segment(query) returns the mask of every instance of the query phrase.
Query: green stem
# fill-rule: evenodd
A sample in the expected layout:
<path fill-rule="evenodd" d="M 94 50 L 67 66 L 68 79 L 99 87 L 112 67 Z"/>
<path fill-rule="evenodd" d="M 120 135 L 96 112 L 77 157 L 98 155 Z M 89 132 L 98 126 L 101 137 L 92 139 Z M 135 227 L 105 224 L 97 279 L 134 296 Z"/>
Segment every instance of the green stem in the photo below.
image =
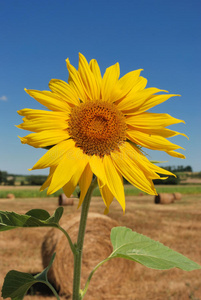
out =
<path fill-rule="evenodd" d="M 50 288 L 57 300 L 61 300 L 60 299 L 56 291 L 52 285 L 48 282 L 46 280 L 45 284 Z"/>
<path fill-rule="evenodd" d="M 97 177 L 91 184 L 87 192 L 84 200 L 82 206 L 80 222 L 78 236 L 76 248 L 76 252 L 74 255 L 74 269 L 73 290 L 73 300 L 79 300 L 83 299 L 83 297 L 80 293 L 80 285 L 81 271 L 82 255 L 84 239 L 85 232 L 87 219 L 90 203 L 93 190 L 94 190 L 97 185 Z"/>
<path fill-rule="evenodd" d="M 82 292 L 82 297 L 83 295 L 83 298 L 86 293 L 90 282 L 93 275 L 98 268 L 103 264 L 111 259 L 110 255 L 109 257 L 108 257 L 96 265 L 95 267 L 91 272 L 88 278 L 84 288 Z"/>
<path fill-rule="evenodd" d="M 59 225 L 58 224 L 58 229 L 62 231 L 65 235 L 69 243 L 71 249 L 74 255 L 75 253 L 76 255 L 76 249 L 74 245 L 75 244 L 73 244 L 71 239 L 67 232 Z"/>

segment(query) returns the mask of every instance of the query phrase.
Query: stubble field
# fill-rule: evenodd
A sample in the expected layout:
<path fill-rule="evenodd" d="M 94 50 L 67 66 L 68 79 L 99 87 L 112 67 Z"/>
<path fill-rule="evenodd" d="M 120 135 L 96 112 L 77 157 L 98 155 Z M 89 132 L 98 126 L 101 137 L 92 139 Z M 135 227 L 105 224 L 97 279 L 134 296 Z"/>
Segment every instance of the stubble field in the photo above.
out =
<path fill-rule="evenodd" d="M 188 257 L 201 265 L 201 194 L 183 195 L 181 200 L 169 205 L 158 205 L 154 204 L 154 197 L 145 195 L 141 196 L 126 196 L 126 200 L 127 206 L 125 215 L 123 215 L 120 207 L 116 201 L 113 202 L 108 216 L 117 221 L 120 226 L 125 226 L 158 241 Z M 140 300 L 186 300 L 188 299 L 197 300 L 201 299 L 201 270 L 186 272 L 178 269 L 174 269 L 165 271 L 160 271 L 149 269 L 141 265 L 133 263 L 133 268 L 126 280 L 122 277 L 122 283 L 117 285 L 110 293 L 103 293 L 98 295 L 94 298 L 86 294 L 85 300 L 113 300 L 117 299 Z M 42 271 L 41 246 L 45 235 L 49 229 L 47 228 L 34 228 L 32 229 L 17 229 L 0 233 L 0 286 L 2 286 L 4 277 L 9 270 L 13 269 L 24 272 L 35 274 Z M 0 199 L 0 210 L 7 211 L 14 211 L 18 213 L 24 213 L 33 208 L 41 208 L 47 210 L 51 215 L 58 206 L 58 197 L 48 198 L 18 198 L 13 200 L 9 199 Z M 32 295 L 26 295 L 25 300 L 54 300 L 47 290 L 42 291 L 37 289 L 32 291 Z M 90 211 L 102 214 L 104 210 L 104 205 L 101 197 L 93 197 L 92 200 Z M 74 206 L 65 206 L 62 220 L 67 219 L 69 214 L 76 213 L 78 200 L 76 200 Z"/>

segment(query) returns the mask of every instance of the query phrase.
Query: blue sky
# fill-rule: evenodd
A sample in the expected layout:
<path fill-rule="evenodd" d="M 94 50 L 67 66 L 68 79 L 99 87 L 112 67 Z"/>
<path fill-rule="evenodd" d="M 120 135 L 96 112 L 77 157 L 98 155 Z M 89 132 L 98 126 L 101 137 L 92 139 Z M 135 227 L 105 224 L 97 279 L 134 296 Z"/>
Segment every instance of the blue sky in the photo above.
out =
<path fill-rule="evenodd" d="M 78 52 L 83 53 L 89 61 L 92 57 L 97 59 L 103 74 L 106 68 L 119 61 L 122 76 L 129 71 L 140 68 L 144 69 L 142 75 L 148 79 L 148 87 L 152 86 L 167 90 L 171 93 L 181 94 L 183 97 L 175 97 L 151 110 L 155 112 L 168 113 L 177 118 L 185 120 L 186 124 L 178 124 L 169 128 L 189 135 L 189 140 L 181 136 L 175 137 L 170 140 L 184 147 L 186 151 L 180 150 L 187 156 L 186 160 L 171 157 L 161 152 L 147 151 L 152 160 L 168 161 L 165 165 L 191 165 L 194 171 L 201 171 L 201 46 L 201 0 L 188 0 L 154 0 L 129 1 L 95 0 L 53 0 L 20 0 L 0 1 L 0 103 L 0 170 L 4 170 L 10 173 L 25 174 L 48 174 L 48 170 L 28 172 L 28 168 L 32 167 L 45 151 L 21 144 L 17 135 L 24 136 L 28 133 L 13 126 L 21 123 L 21 118 L 16 111 L 23 108 L 32 108 L 39 109 L 43 107 L 24 92 L 24 88 L 43 90 L 48 89 L 48 83 L 53 77 L 67 81 L 68 77 L 65 60 L 68 56 L 72 64 L 77 67 L 78 59 Z"/>

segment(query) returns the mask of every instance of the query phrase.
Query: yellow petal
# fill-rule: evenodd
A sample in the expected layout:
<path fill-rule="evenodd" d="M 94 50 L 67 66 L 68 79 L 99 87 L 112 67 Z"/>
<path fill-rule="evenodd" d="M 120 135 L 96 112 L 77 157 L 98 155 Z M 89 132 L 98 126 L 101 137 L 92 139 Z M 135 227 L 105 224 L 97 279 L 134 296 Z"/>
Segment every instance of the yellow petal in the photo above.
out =
<path fill-rule="evenodd" d="M 116 64 L 106 69 L 106 71 L 103 77 L 102 86 L 101 95 L 102 93 L 102 100 L 105 101 L 113 101 L 110 96 L 112 91 L 114 88 L 118 80 L 120 73 L 119 65 L 117 62 Z"/>
<path fill-rule="evenodd" d="M 133 88 L 136 84 L 139 79 L 140 71 L 141 73 L 142 69 L 140 69 L 128 73 L 118 80 L 115 89 L 112 90 L 111 96 L 110 96 L 113 102 L 114 102 L 126 96 Z"/>
<path fill-rule="evenodd" d="M 108 214 L 110 205 L 112 202 L 114 198 L 113 194 L 111 192 L 107 186 L 108 185 L 103 185 L 103 183 L 98 178 L 98 183 L 101 195 L 106 206 L 106 208 L 104 212 L 104 214 Z"/>
<path fill-rule="evenodd" d="M 67 112 L 51 111 L 42 110 L 30 109 L 26 109 L 28 108 L 17 111 L 18 115 L 25 116 L 27 120 L 28 119 L 44 118 L 66 118 L 67 114 Z M 71 110 L 70 111 L 70 106 L 69 109 L 69 114 Z"/>
<path fill-rule="evenodd" d="M 95 78 L 94 79 L 94 75 L 92 72 L 86 59 L 80 52 L 79 55 L 79 66 L 78 71 L 80 75 L 82 81 L 85 87 L 85 91 L 86 91 L 89 98 L 89 99 L 93 100 L 97 100 L 99 95 L 98 94 L 98 90 Z"/>
<path fill-rule="evenodd" d="M 186 158 L 183 154 L 173 151 L 166 151 L 166 153 L 174 157 L 176 157 L 184 159 Z"/>
<path fill-rule="evenodd" d="M 137 115 L 127 117 L 126 122 L 129 125 L 140 128 L 159 128 L 168 126 L 173 124 L 182 123 L 180 122 L 186 123 L 182 120 L 174 118 L 168 114 L 156 113 L 149 113 L 145 112 Z"/>
<path fill-rule="evenodd" d="M 69 104 L 72 105 L 79 105 L 80 102 L 75 91 L 70 85 L 65 82 L 61 80 L 56 79 L 52 79 L 49 83 L 49 88 L 60 97 Z"/>
<path fill-rule="evenodd" d="M 137 69 L 139 70 L 135 70 L 130 72 L 126 74 L 122 77 L 119 79 L 118 84 L 121 89 L 123 89 L 127 90 L 127 92 L 131 91 L 135 86 L 136 82 L 138 82 L 139 78 L 139 76 L 141 72 L 144 69 Z"/>
<path fill-rule="evenodd" d="M 71 193 L 72 194 L 81 178 L 87 173 L 85 171 L 87 166 L 86 166 L 82 174 L 80 171 L 80 169 L 78 169 L 78 171 L 74 173 L 74 174 L 69 181 L 70 182 L 68 182 L 63 186 L 63 190 L 67 197 L 70 197 Z M 90 183 L 89 184 L 90 186 Z M 79 205 L 78 206 L 79 208 Z"/>
<path fill-rule="evenodd" d="M 97 177 L 98 178 L 104 183 L 102 184 L 106 184 L 106 178 L 105 171 L 103 165 L 103 159 L 97 156 L 94 155 L 90 157 L 89 162 L 90 167 L 92 171 Z"/>
<path fill-rule="evenodd" d="M 130 109 L 132 114 L 136 112 L 138 112 L 138 108 L 141 107 L 144 102 L 146 102 L 149 97 L 156 93 L 162 91 L 156 88 L 146 88 L 148 89 L 139 90 L 134 92 L 133 90 L 123 99 L 117 105 L 118 109 L 128 112 L 125 114 L 128 114 Z M 141 83 L 143 83 L 142 81 Z"/>
<path fill-rule="evenodd" d="M 143 103 L 138 109 L 136 112 L 138 115 L 141 112 L 147 111 L 149 109 L 155 106 L 164 102 L 170 98 L 175 96 L 179 96 L 181 95 L 171 94 L 166 95 L 162 94 L 164 95 L 154 95 L 149 98 L 144 102 Z"/>
<path fill-rule="evenodd" d="M 89 64 L 89 66 L 91 70 L 94 75 L 97 85 L 98 93 L 97 91 L 97 96 L 98 98 L 96 99 L 100 99 L 100 92 L 102 84 L 102 78 L 100 69 L 98 64 L 96 60 L 94 59 L 92 59 Z"/>
<path fill-rule="evenodd" d="M 49 109 L 55 111 L 69 111 L 69 105 L 58 96 L 50 91 L 45 91 L 29 90 L 25 89 L 26 92 L 32 97 L 40 103 L 45 106 Z"/>
<path fill-rule="evenodd" d="M 77 97 L 83 101 L 86 101 L 88 99 L 86 93 L 85 94 L 85 89 L 81 79 L 80 76 L 79 72 L 71 65 L 69 59 L 66 60 L 68 70 L 69 72 L 69 77 L 68 81 L 70 86 L 73 88 L 77 95 Z"/>
<path fill-rule="evenodd" d="M 77 183 L 74 178 L 77 176 L 72 176 L 72 177 L 62 188 L 65 195 L 69 198 L 74 191 L 77 185 Z"/>
<path fill-rule="evenodd" d="M 136 127 L 135 129 L 145 133 L 149 135 L 156 135 L 161 136 L 165 138 L 174 137 L 172 136 L 180 135 L 184 136 L 188 138 L 185 134 L 178 132 L 165 128 L 160 128 L 154 129 L 156 128 L 148 129 L 144 129 L 143 127 L 143 129 L 139 127 L 139 128 Z M 134 127 L 133 128 L 134 130 Z"/>
<path fill-rule="evenodd" d="M 141 167 L 137 165 L 135 161 L 130 158 L 125 147 L 122 149 L 120 149 L 120 153 L 116 151 L 115 150 L 112 154 L 111 152 L 112 161 L 113 160 L 116 167 L 123 176 L 126 179 L 132 184 L 138 188 L 144 191 L 149 194 L 153 194 L 151 195 L 157 194 L 154 187 L 152 180 L 147 176 L 146 177 L 143 171 L 142 170 L 143 164 L 142 162 Z M 133 155 L 134 157 L 135 153 L 133 150 Z M 149 174 L 149 170 L 147 170 L 148 175 Z"/>
<path fill-rule="evenodd" d="M 154 150 L 166 151 L 175 150 L 180 148 L 183 149 L 183 148 L 177 145 L 172 143 L 164 138 L 164 137 L 156 135 L 151 135 L 144 133 L 140 131 L 134 130 L 128 130 L 127 133 L 128 139 L 135 143 L 136 144 L 141 146 L 147 148 Z"/>
<path fill-rule="evenodd" d="M 121 147 L 121 152 L 126 154 L 132 161 L 134 161 L 143 172 L 145 174 L 146 178 L 157 179 L 158 179 L 161 177 L 157 174 L 163 174 L 171 176 L 175 176 L 174 174 L 169 171 L 159 167 L 156 165 L 150 162 L 146 157 L 137 147 L 133 145 L 128 142 L 125 142 Z"/>
<path fill-rule="evenodd" d="M 60 162 L 55 171 L 53 175 L 51 183 L 48 190 L 48 194 L 51 194 L 63 187 L 74 175 L 76 179 L 77 178 L 80 178 L 85 167 L 88 162 L 88 159 L 86 155 L 84 155 L 80 149 L 75 147 L 72 154 L 72 151 L 67 152 L 66 154 Z"/>
<path fill-rule="evenodd" d="M 156 174 L 153 170 L 148 167 L 147 163 L 150 164 L 149 160 L 145 157 L 143 153 L 134 145 L 129 142 L 126 142 L 120 146 L 122 160 L 125 152 L 127 158 L 127 155 L 133 162 L 144 174 L 146 178 L 155 179 L 160 178 L 160 176 Z"/>
<path fill-rule="evenodd" d="M 104 155 L 103 163 L 105 172 L 106 180 L 106 184 L 110 190 L 111 192 L 120 204 L 124 212 L 125 212 L 125 200 L 124 189 L 122 181 L 122 178 L 114 165 L 111 159 L 111 157 L 106 155 L 105 157 Z"/>
<path fill-rule="evenodd" d="M 33 167 L 32 170 L 39 169 L 48 168 L 46 167 L 54 166 L 58 165 L 64 156 L 66 156 L 69 151 L 70 153 L 74 150 L 75 144 L 73 140 L 72 139 L 68 139 L 70 140 L 63 141 L 60 143 L 59 143 L 46 152 L 38 161 Z"/>
<path fill-rule="evenodd" d="M 92 180 L 93 174 L 92 172 L 89 164 L 87 164 L 84 171 L 81 176 L 79 180 L 79 186 L 81 191 L 80 195 L 80 199 L 79 202 L 78 207 L 80 207 L 85 197 Z"/>
<path fill-rule="evenodd" d="M 48 175 L 47 179 L 43 184 L 40 189 L 40 191 L 42 191 L 46 189 L 48 187 L 49 187 L 50 184 L 52 179 L 53 174 L 56 168 L 55 166 L 50 168 L 49 177 Z"/>
<path fill-rule="evenodd" d="M 66 131 L 58 130 L 46 130 L 48 131 L 43 131 L 36 133 L 32 133 L 24 137 L 20 138 L 22 144 L 28 144 L 36 148 L 41 148 L 55 145 L 63 141 L 68 139 L 69 137 L 68 133 Z"/>
<path fill-rule="evenodd" d="M 68 118 L 66 115 L 66 118 L 54 117 L 48 118 L 50 117 L 46 117 L 31 119 L 24 118 L 23 121 L 23 123 L 17 126 L 18 128 L 30 131 L 37 132 L 48 130 L 63 130 L 68 128 L 67 120 Z"/>
<path fill-rule="evenodd" d="M 169 171 L 162 168 L 161 168 L 153 163 L 152 163 L 141 153 L 139 149 L 138 149 L 134 146 L 129 144 L 129 147 L 133 148 L 134 150 L 135 148 L 138 153 L 138 161 L 140 161 L 143 166 L 144 170 L 148 169 L 147 170 L 147 171 L 149 174 L 153 173 L 151 174 L 156 173 L 155 174 L 154 176 L 151 175 L 151 178 L 154 179 L 161 178 L 158 174 L 164 174 L 170 176 L 175 176 L 176 178 L 175 174 L 174 174 Z M 146 174 L 146 171 L 143 172 Z M 163 178 L 165 177 L 161 177 Z"/>

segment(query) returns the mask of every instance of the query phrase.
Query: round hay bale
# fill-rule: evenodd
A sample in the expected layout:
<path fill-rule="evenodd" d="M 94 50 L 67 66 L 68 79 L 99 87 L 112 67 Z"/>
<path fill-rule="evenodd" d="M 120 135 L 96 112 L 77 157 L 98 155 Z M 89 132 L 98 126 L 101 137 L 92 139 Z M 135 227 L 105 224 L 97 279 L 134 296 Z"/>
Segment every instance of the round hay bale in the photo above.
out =
<path fill-rule="evenodd" d="M 106 216 L 95 213 L 90 213 L 88 217 L 84 244 L 82 261 L 82 265 L 81 288 L 83 288 L 90 273 L 95 266 L 101 261 L 109 256 L 113 249 L 110 239 L 110 233 L 112 228 L 118 225 L 117 222 Z M 66 238 L 62 233 L 53 229 L 45 237 L 42 247 L 42 251 L 43 267 L 47 266 L 53 253 L 56 252 L 56 256 L 53 265 L 48 273 L 49 280 L 53 283 L 59 291 L 60 295 L 70 296 L 72 294 L 73 278 L 73 272 L 74 258 Z M 87 294 L 93 297 L 93 299 L 100 299 L 100 294 L 109 295 L 111 290 L 119 285 L 130 276 L 135 263 L 121 258 L 115 258 L 101 266 L 92 277 Z M 62 227 L 68 232 L 74 244 L 77 240 L 77 238 L 80 216 L 76 214 L 69 217 L 66 223 Z"/>
<path fill-rule="evenodd" d="M 58 205 L 61 206 L 75 205 L 74 204 L 74 198 L 70 197 L 69 199 L 65 194 L 61 194 L 59 197 L 58 201 Z"/>
<path fill-rule="evenodd" d="M 169 204 L 174 202 L 174 195 L 169 193 L 162 193 L 155 196 L 155 204 Z"/>
<path fill-rule="evenodd" d="M 8 194 L 7 195 L 7 199 L 11 199 L 11 200 L 15 199 L 15 195 L 10 193 Z"/>
<path fill-rule="evenodd" d="M 182 196 L 182 194 L 178 192 L 175 192 L 174 194 L 173 192 L 174 200 L 181 200 Z"/>

